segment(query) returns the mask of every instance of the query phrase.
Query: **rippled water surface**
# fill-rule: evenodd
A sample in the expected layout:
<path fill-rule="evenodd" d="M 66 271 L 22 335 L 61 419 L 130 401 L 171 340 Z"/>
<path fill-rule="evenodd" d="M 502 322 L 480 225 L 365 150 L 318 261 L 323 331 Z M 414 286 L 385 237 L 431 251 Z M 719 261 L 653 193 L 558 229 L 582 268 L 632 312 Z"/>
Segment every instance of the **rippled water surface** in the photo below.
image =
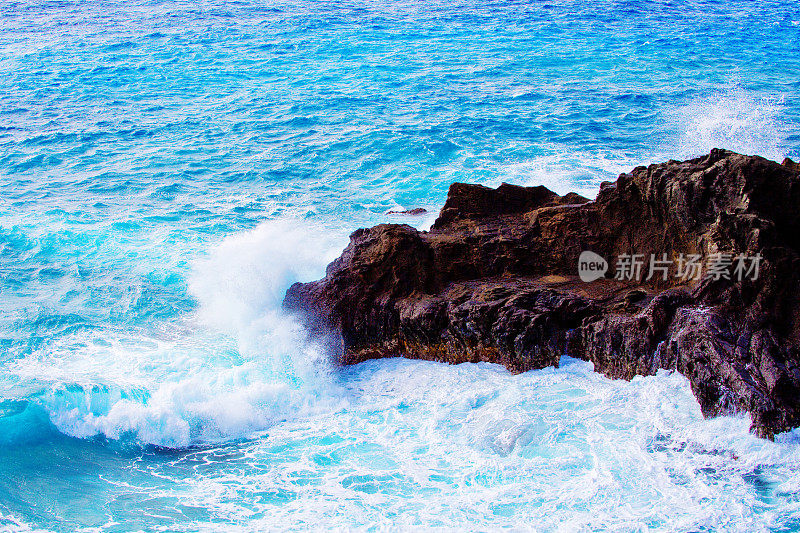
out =
<path fill-rule="evenodd" d="M 514 376 L 493 365 L 447 365 L 392 359 L 333 370 L 321 350 L 279 307 L 290 282 L 319 278 L 356 227 L 392 220 L 391 209 L 424 207 L 436 213 L 451 182 L 538 184 L 593 196 L 598 184 L 635 165 L 702 154 L 717 146 L 776 159 L 800 156 L 800 7 L 792 2 L 708 1 L 256 2 L 38 1 L 0 3 L 0 530 L 103 531 L 257 531 L 294 528 L 440 529 L 797 530 L 800 526 L 800 433 L 783 434 L 773 444 L 748 435 L 746 417 L 704 420 L 684 378 L 666 373 L 622 383 L 595 375 L 586 363 L 565 359 L 561 367 Z M 432 217 L 401 219 L 424 229 Z"/>

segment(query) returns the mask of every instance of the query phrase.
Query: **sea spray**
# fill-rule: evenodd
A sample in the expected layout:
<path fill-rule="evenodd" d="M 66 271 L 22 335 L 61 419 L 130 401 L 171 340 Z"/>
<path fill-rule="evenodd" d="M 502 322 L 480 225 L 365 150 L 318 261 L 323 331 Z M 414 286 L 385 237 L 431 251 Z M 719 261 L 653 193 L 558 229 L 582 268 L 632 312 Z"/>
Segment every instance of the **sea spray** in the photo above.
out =
<path fill-rule="evenodd" d="M 325 356 L 317 346 L 310 344 L 305 332 L 294 319 L 283 312 L 281 305 L 287 288 L 295 281 L 309 281 L 324 273 L 325 266 L 336 257 L 343 246 L 343 239 L 325 228 L 290 219 L 265 222 L 253 230 L 228 237 L 206 257 L 196 261 L 189 283 L 189 289 L 199 302 L 198 317 L 201 323 L 225 333 L 236 339 L 239 353 L 246 356 L 261 356 L 267 364 L 273 363 L 275 372 L 293 371 L 298 377 L 312 375 L 320 365 L 325 366 Z"/>
<path fill-rule="evenodd" d="M 165 338 L 143 338 L 132 334 L 100 339 L 90 334 L 75 334 L 15 362 L 10 366 L 20 380 L 46 385 L 33 402 L 44 409 L 55 426 L 68 435 L 84 438 L 96 435 L 161 446 L 178 447 L 242 438 L 284 420 L 332 408 L 339 402 L 324 347 L 308 337 L 302 326 L 281 310 L 282 296 L 290 283 L 320 275 L 331 256 L 339 252 L 340 240 L 321 230 L 312 231 L 293 221 L 278 220 L 265 223 L 253 230 L 225 239 L 194 265 L 188 286 L 200 304 L 195 315 L 186 317 L 177 335 Z"/>
<path fill-rule="evenodd" d="M 678 140 L 676 149 L 671 156 L 675 158 L 694 157 L 706 153 L 714 148 L 721 147 L 737 152 L 752 155 L 758 155 L 780 162 L 786 154 L 786 138 L 787 126 L 784 122 L 786 101 L 783 94 L 762 95 L 744 90 L 739 86 L 723 91 L 717 91 L 699 98 L 687 105 L 678 107 L 670 119 L 678 130 Z"/>

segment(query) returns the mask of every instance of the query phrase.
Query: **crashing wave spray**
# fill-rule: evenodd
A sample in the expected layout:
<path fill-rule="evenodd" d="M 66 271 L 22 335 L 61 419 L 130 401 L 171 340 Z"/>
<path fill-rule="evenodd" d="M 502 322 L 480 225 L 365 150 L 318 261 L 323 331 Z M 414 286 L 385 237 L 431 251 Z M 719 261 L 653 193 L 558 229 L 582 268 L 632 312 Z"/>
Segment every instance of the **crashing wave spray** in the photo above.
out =
<path fill-rule="evenodd" d="M 251 231 L 226 238 L 204 258 L 194 262 L 188 282 L 190 292 L 199 304 L 195 315 L 167 325 L 178 333 L 155 339 L 104 331 L 101 338 L 88 337 L 86 333 L 67 338 L 18 361 L 11 367 L 18 379 L 40 390 L 32 402 L 42 408 L 59 431 L 75 437 L 101 436 L 163 446 L 177 447 L 242 438 L 265 429 L 280 421 L 334 407 L 339 402 L 322 347 L 308 340 L 305 331 L 280 309 L 282 297 L 290 282 L 317 277 L 337 250 L 333 245 L 336 239 L 321 231 L 315 234 L 287 221 L 271 221 Z"/>
<path fill-rule="evenodd" d="M 710 97 L 698 100 L 678 111 L 676 118 L 682 129 L 677 148 L 677 155 L 684 159 L 708 152 L 713 148 L 722 148 L 745 154 L 757 155 L 778 161 L 785 157 L 784 135 L 787 129 L 781 118 L 784 111 L 784 97 L 760 96 L 739 89 L 729 92 L 715 94 Z"/>

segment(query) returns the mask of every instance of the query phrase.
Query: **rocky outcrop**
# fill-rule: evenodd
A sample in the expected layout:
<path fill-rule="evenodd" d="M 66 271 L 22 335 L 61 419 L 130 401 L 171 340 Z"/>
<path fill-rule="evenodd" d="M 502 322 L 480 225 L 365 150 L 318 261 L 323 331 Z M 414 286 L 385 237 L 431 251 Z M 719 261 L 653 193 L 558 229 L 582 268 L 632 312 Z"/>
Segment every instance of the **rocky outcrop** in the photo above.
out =
<path fill-rule="evenodd" d="M 755 433 L 767 437 L 800 425 L 800 169 L 788 159 L 784 164 L 716 149 L 704 157 L 636 168 L 613 183 L 603 183 L 594 202 L 575 194 L 560 196 L 543 187 L 521 187 L 505 184 L 496 189 L 453 183 L 442 211 L 429 232 L 421 232 L 407 225 L 384 224 L 354 232 L 344 253 L 328 267 L 324 280 L 292 286 L 286 294 L 285 307 L 302 313 L 310 329 L 334 339 L 336 355 L 342 364 L 395 355 L 451 362 L 488 361 L 499 363 L 516 372 L 556 365 L 563 354 L 592 361 L 596 370 L 616 379 L 653 374 L 660 369 L 677 370 L 687 377 L 706 416 L 750 411 Z M 608 260 L 607 274 L 586 284 L 577 277 L 579 255 L 587 249 Z"/>

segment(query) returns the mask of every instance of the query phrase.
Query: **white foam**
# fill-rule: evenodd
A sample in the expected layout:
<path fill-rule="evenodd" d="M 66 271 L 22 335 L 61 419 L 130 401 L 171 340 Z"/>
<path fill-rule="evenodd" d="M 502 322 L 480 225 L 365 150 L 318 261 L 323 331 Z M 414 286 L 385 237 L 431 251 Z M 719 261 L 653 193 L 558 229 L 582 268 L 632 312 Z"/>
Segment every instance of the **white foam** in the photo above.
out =
<path fill-rule="evenodd" d="M 786 154 L 785 140 L 788 128 L 783 119 L 784 109 L 784 97 L 779 95 L 765 96 L 746 91 L 740 88 L 735 88 L 724 92 L 713 93 L 675 111 L 667 118 L 676 124 L 679 131 L 679 138 L 677 144 L 677 153 L 669 156 L 676 159 L 694 157 L 708 153 L 712 148 L 722 148 L 750 155 L 758 155 L 774 160 L 781 161 Z"/>
<path fill-rule="evenodd" d="M 5 514 L 0 508 L 0 533 L 51 533 L 53 531 L 32 526 L 16 518 L 10 514 Z"/>
<path fill-rule="evenodd" d="M 588 198 L 594 198 L 597 194 L 599 185 L 602 181 L 615 180 L 620 173 L 629 171 L 640 162 L 619 154 L 595 152 L 578 153 L 567 149 L 555 149 L 555 153 L 535 157 L 523 162 L 509 164 L 502 168 L 498 177 L 487 185 L 495 187 L 504 182 L 525 186 L 543 185 L 556 193 L 563 195 L 569 192 L 576 192 Z"/>
<path fill-rule="evenodd" d="M 193 481 L 192 503 L 230 516 L 227 524 L 202 524 L 210 530 L 230 528 L 231 523 L 242 523 L 241 531 L 288 528 L 300 521 L 308 528 L 437 528 L 480 530 L 525 526 L 538 530 L 703 530 L 762 531 L 786 521 L 800 506 L 790 495 L 800 481 L 800 443 L 791 438 L 773 443 L 750 436 L 746 416 L 704 420 L 685 377 L 664 371 L 657 376 L 618 382 L 593 373 L 591 364 L 564 358 L 562 367 L 512 375 L 497 365 L 479 364 L 450 365 L 394 359 L 361 364 L 347 372 L 348 409 L 281 423 L 247 449 L 248 464 L 265 464 L 238 477 L 211 473 Z M 280 493 L 288 497 L 274 503 L 262 495 Z M 238 487 L 233 497 L 225 489 L 232 484 Z M 266 460 L 277 452 L 283 460 L 276 462 Z"/>
<path fill-rule="evenodd" d="M 649 153 L 633 157 L 629 154 L 610 151 L 575 151 L 573 147 L 548 146 L 549 153 L 500 167 L 496 177 L 482 184 L 497 188 L 503 181 L 525 186 L 543 185 L 560 194 L 576 192 L 590 198 L 595 198 L 600 183 L 605 180 L 615 180 L 620 173 L 628 172 L 638 165 L 646 165 L 671 159 L 685 159 L 707 154 L 714 148 L 721 148 L 780 161 L 787 155 L 786 141 L 791 127 L 784 120 L 784 97 L 779 95 L 763 96 L 737 87 L 724 91 L 711 93 L 689 104 L 664 112 L 664 120 L 675 136 L 663 146 L 654 146 Z"/>
<path fill-rule="evenodd" d="M 290 349 L 297 346 L 297 327 L 280 312 L 281 302 L 289 285 L 296 281 L 309 281 L 323 276 L 325 266 L 337 256 L 346 243 L 341 235 L 332 234 L 323 227 L 314 227 L 307 222 L 280 219 L 263 223 L 253 230 L 228 237 L 206 257 L 195 262 L 188 289 L 199 302 L 198 316 L 204 324 L 233 335 L 239 342 L 239 350 L 245 353 L 253 353 L 266 348 L 272 351 Z"/>
<path fill-rule="evenodd" d="M 128 399 L 130 392 L 115 388 L 105 391 L 87 387 L 76 391 L 55 386 L 45 397 L 44 401 L 51 411 L 51 420 L 62 432 L 81 438 L 100 434 L 113 439 L 121 439 L 129 435 L 141 442 L 171 447 L 185 447 L 193 444 L 217 442 L 249 436 L 281 421 L 334 407 L 330 400 L 324 397 L 325 391 L 317 391 L 308 387 L 294 387 L 291 383 L 260 374 L 256 369 L 238 367 L 209 369 L 192 376 L 185 375 L 171 381 L 151 385 L 145 401 L 140 398 Z"/>
<path fill-rule="evenodd" d="M 113 439 L 132 437 L 144 443 L 175 447 L 234 439 L 250 435 L 283 420 L 336 408 L 340 403 L 331 380 L 324 349 L 308 337 L 302 327 L 281 311 L 282 298 L 290 283 L 322 276 L 326 265 L 342 248 L 341 238 L 334 233 L 284 220 L 266 223 L 253 230 L 227 238 L 194 264 L 188 285 L 199 304 L 197 314 L 158 338 L 138 332 L 124 333 L 101 332 L 99 338 L 85 333 L 64 337 L 44 349 L 12 363 L 9 368 L 19 387 L 38 399 L 60 431 L 79 438 L 100 434 Z"/>

